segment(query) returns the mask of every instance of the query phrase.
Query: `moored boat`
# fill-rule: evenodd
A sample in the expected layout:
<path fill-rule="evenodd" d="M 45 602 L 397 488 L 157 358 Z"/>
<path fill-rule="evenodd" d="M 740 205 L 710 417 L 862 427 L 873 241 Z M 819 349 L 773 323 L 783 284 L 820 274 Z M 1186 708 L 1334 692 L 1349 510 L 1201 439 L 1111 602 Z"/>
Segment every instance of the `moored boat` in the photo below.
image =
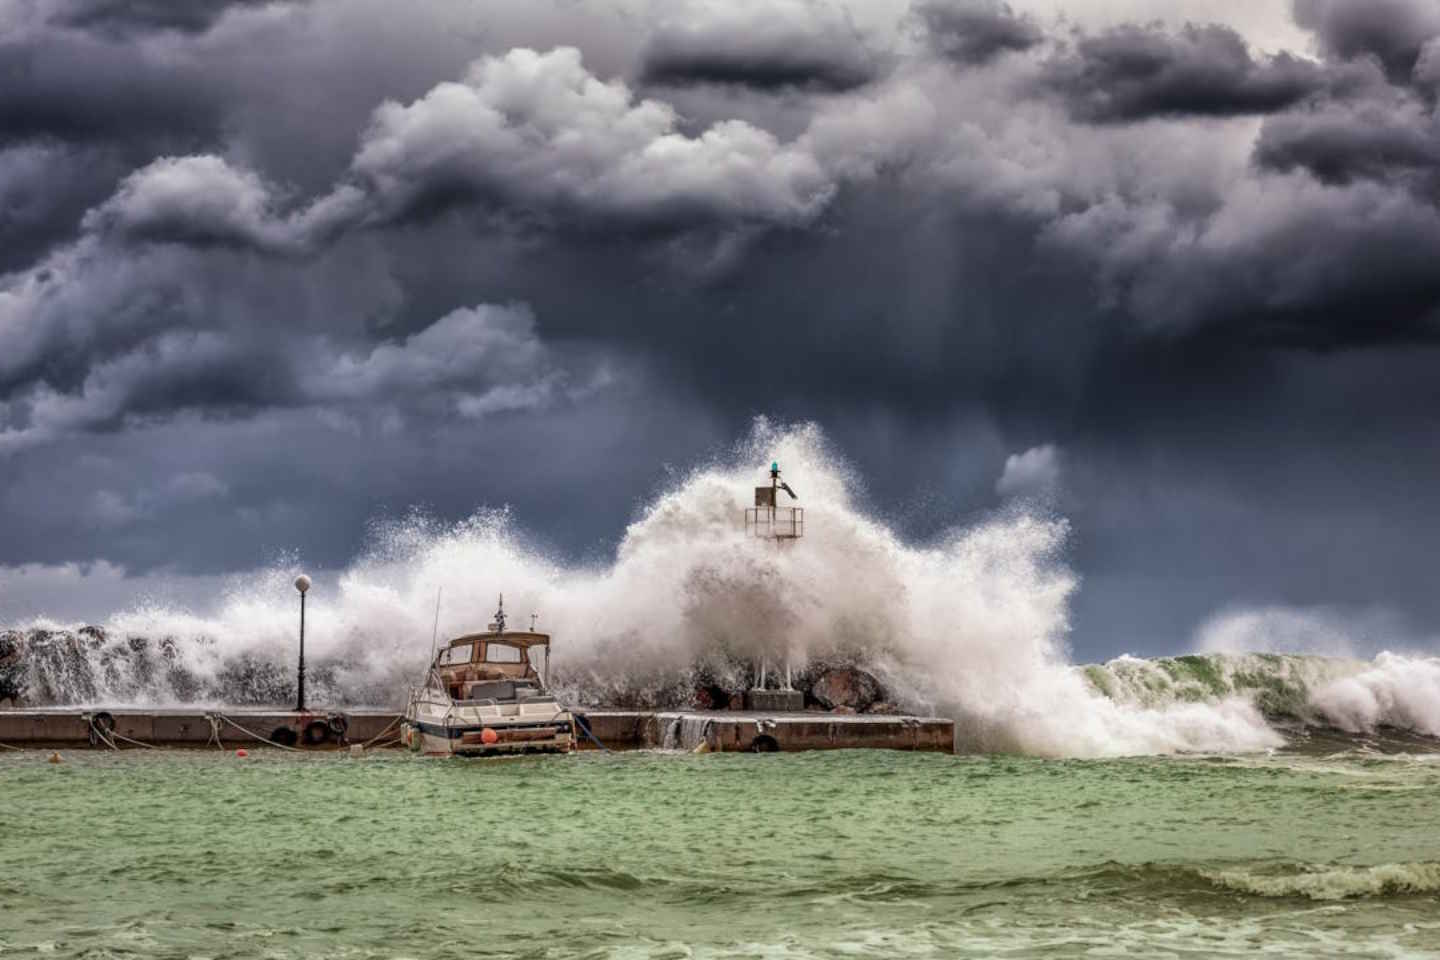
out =
<path fill-rule="evenodd" d="M 424 686 L 411 690 L 401 729 L 403 743 L 429 756 L 478 756 L 529 753 L 567 753 L 574 747 L 572 715 L 546 689 L 551 638 L 548 634 L 532 631 L 507 631 L 502 596 L 499 609 L 487 632 L 467 634 L 448 640 L 431 663 Z M 544 654 L 541 669 L 535 669 L 536 654 Z"/>

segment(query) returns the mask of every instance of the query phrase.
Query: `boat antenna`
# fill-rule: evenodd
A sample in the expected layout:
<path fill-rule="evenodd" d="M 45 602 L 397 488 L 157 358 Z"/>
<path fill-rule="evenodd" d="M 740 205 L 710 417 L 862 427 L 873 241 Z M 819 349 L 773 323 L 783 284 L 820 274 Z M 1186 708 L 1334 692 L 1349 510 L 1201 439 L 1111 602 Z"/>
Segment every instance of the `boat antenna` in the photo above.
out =
<path fill-rule="evenodd" d="M 440 611 L 441 602 L 441 598 L 443 591 L 443 585 L 437 588 L 437 596 L 435 609 L 434 620 L 432 627 L 432 645 L 430 658 L 432 664 L 435 656 L 435 650 L 438 639 L 438 619 Z"/>
<path fill-rule="evenodd" d="M 530 628 L 530 632 L 534 633 L 536 621 L 538 618 L 538 613 L 532 612 L 530 616 L 531 621 Z"/>
<path fill-rule="evenodd" d="M 492 626 L 495 633 L 504 633 L 506 618 L 503 609 L 503 593 L 499 595 L 499 605 Z"/>
<path fill-rule="evenodd" d="M 428 682 L 432 676 L 437 676 L 435 672 L 435 654 L 438 637 L 438 620 L 443 590 L 443 585 L 437 588 L 437 594 L 435 612 L 432 627 L 432 645 L 429 660 L 427 664 L 424 682 Z M 415 693 L 412 689 L 412 701 Z"/>

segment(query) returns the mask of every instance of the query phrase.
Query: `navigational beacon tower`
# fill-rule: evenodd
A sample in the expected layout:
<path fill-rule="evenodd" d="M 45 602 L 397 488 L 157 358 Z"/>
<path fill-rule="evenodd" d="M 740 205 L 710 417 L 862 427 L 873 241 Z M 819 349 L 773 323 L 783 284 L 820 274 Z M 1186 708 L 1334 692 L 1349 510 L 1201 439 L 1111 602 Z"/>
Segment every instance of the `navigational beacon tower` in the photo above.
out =
<path fill-rule="evenodd" d="M 778 496 L 782 490 L 794 502 L 799 496 L 782 480 L 778 461 L 770 464 L 770 484 L 755 487 L 754 507 L 746 509 L 746 530 L 752 537 L 772 541 L 778 550 L 804 536 L 805 526 L 804 508 L 793 505 L 781 506 Z M 801 711 L 804 707 L 804 694 L 792 687 L 792 658 L 786 654 L 782 687 L 777 690 L 767 689 L 769 673 L 767 660 L 762 656 L 756 668 L 757 686 L 745 693 L 746 710 Z"/>

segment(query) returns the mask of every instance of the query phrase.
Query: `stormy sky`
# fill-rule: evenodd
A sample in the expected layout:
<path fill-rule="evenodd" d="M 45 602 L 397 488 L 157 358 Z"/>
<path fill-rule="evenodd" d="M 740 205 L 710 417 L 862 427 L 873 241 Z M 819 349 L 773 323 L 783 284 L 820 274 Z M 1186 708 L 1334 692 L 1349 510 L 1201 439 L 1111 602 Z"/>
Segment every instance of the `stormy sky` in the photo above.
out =
<path fill-rule="evenodd" d="M 316 0 L 312 2 L 0 0 L 0 617 L 95 616 L 168 578 L 201 587 L 294 550 L 317 569 L 342 568 L 376 521 L 419 507 L 445 519 L 502 503 L 549 548 L 575 559 L 605 558 L 639 506 L 674 474 L 732 447 L 756 416 L 816 422 L 865 479 L 867 507 L 916 540 L 1035 497 L 1073 522 L 1068 559 L 1082 578 L 1071 639 L 1078 658 L 1182 651 L 1224 610 L 1272 611 L 1275 623 L 1340 625 L 1380 645 L 1434 645 L 1440 530 L 1440 0 L 606 0 Z"/>

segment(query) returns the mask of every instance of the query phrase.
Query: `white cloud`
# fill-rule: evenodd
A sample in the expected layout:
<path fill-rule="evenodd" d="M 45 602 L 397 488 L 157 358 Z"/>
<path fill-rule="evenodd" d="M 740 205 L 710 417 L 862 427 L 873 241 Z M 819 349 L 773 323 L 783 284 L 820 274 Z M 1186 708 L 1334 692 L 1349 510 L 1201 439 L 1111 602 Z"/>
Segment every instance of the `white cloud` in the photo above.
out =
<path fill-rule="evenodd" d="M 283 192 L 251 171 L 235 167 L 216 155 L 161 157 L 128 176 L 109 200 L 85 215 L 83 228 L 96 233 L 117 233 L 138 240 L 240 246 L 277 254 L 301 254 L 327 238 L 355 217 L 359 198 L 354 188 L 343 186 L 305 209 L 282 216 L 276 209 L 284 202 Z"/>
<path fill-rule="evenodd" d="M 318 403 L 364 401 L 405 406 L 409 398 L 440 397 L 464 417 L 478 417 L 488 413 L 545 406 L 563 394 L 567 376 L 563 367 L 536 335 L 534 314 L 526 305 L 483 305 L 458 309 L 400 342 L 380 344 L 363 356 L 343 355 L 306 377 L 303 388 L 309 398 Z"/>
<path fill-rule="evenodd" d="M 1289 3 L 1280 1 L 1259 3 L 1252 0 L 1168 0 L 1162 5 L 1150 0 L 1011 0 L 1013 7 L 1043 18 L 1049 24 L 1069 22 L 1094 30 L 1110 28 L 1129 23 L 1162 22 L 1176 29 L 1187 23 L 1222 23 L 1238 31 L 1252 44 L 1262 50 L 1304 50 L 1310 43 L 1310 35 L 1296 24 Z"/>
<path fill-rule="evenodd" d="M 1223 610 L 1210 617 L 1195 631 L 1194 648 L 1206 652 L 1235 653 L 1303 653 L 1345 657 L 1372 656 L 1382 650 L 1418 649 L 1433 645 L 1435 638 L 1421 635 L 1396 612 L 1382 608 L 1342 608 L 1338 607 L 1267 605 Z"/>
<path fill-rule="evenodd" d="M 191 575 L 172 570 L 155 570 L 139 576 L 120 565 L 101 560 L 87 563 L 0 565 L 0 629 L 39 626 L 75 628 L 86 623 L 99 624 L 113 619 L 119 611 L 142 609 L 154 603 L 197 612 L 215 607 L 226 595 L 228 587 L 247 578 L 234 575 Z"/>
<path fill-rule="evenodd" d="M 228 485 L 209 472 L 185 472 L 175 476 L 168 482 L 168 490 L 174 498 L 184 500 L 203 500 L 224 497 L 228 492 Z"/>
<path fill-rule="evenodd" d="M 0 454 L 24 448 L 66 433 L 81 431 L 117 421 L 139 405 L 147 393 L 164 392 L 185 384 L 201 383 L 214 374 L 244 362 L 246 350 L 219 332 L 182 330 L 166 331 L 108 360 L 94 364 L 76 390 L 61 391 L 40 380 L 8 400 L 0 402 L 0 423 L 16 419 L 24 422 L 0 430 Z"/>
<path fill-rule="evenodd" d="M 734 120 L 718 123 L 692 137 L 679 131 L 679 119 L 671 105 L 652 99 L 637 99 L 621 80 L 602 81 L 586 70 L 578 49 L 564 46 L 544 53 L 524 48 L 474 62 L 461 82 L 443 82 L 409 105 L 389 101 L 378 108 L 353 163 L 352 174 L 373 195 L 376 219 L 406 216 L 435 196 L 461 192 L 539 214 L 566 212 L 646 225 L 686 225 L 719 219 L 791 224 L 807 222 L 828 202 L 835 186 L 813 157 L 756 126 Z"/>
<path fill-rule="evenodd" d="M 127 525 L 139 515 L 139 509 L 121 494 L 109 489 L 98 490 L 92 497 L 87 512 L 92 521 L 103 527 L 115 527 Z"/>
<path fill-rule="evenodd" d="M 414 216 L 434 203 L 453 203 L 457 197 L 538 218 L 579 216 L 612 225 L 677 231 L 718 226 L 725 229 L 809 223 L 827 204 L 838 187 L 830 173 L 801 143 L 782 143 L 774 134 L 744 121 L 727 118 L 691 135 L 681 130 L 681 118 L 668 102 L 638 98 L 622 80 L 601 81 L 586 68 L 578 48 L 559 47 L 544 53 L 522 47 L 473 62 L 461 80 L 442 82 L 408 105 L 388 100 L 376 108 L 344 180 L 309 204 L 291 204 L 282 188 L 216 155 L 162 157 L 126 177 L 113 196 L 83 218 L 86 232 L 148 242 L 242 247 L 279 256 L 315 253 L 347 229 Z"/>
<path fill-rule="evenodd" d="M 1019 454 L 1012 454 L 1007 459 L 1001 476 L 996 483 L 996 493 L 1006 497 L 1028 497 L 1043 498 L 1053 495 L 1059 488 L 1062 470 L 1060 451 L 1055 446 L 1047 444 L 1029 449 Z"/>

